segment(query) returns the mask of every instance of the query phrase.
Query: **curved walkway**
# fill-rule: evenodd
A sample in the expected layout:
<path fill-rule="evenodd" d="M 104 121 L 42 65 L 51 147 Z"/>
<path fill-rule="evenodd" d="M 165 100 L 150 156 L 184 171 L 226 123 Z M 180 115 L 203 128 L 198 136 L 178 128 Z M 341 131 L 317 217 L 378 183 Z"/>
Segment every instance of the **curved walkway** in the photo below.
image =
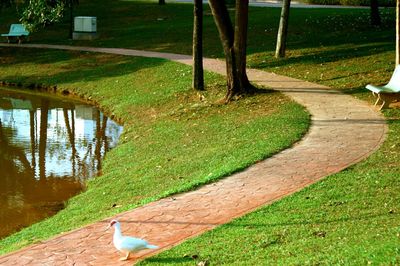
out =
<path fill-rule="evenodd" d="M 112 245 L 112 232 L 104 230 L 110 219 L 104 220 L 4 256 L 0 257 L 0 265 L 130 265 L 136 259 L 140 259 L 178 244 L 188 238 L 193 237 L 251 211 L 261 206 L 272 202 L 297 191 L 327 176 L 340 171 L 367 157 L 379 147 L 385 138 L 387 127 L 383 117 L 368 104 L 324 86 L 257 70 L 249 69 L 248 74 L 250 80 L 254 83 L 281 91 L 306 107 L 312 115 L 312 124 L 307 135 L 293 147 L 227 178 L 194 191 L 163 199 L 113 217 L 121 221 L 124 233 L 144 238 L 153 244 L 160 246 L 159 250 L 143 251 L 127 262 L 118 261 L 119 256 Z M 49 48 L 88 51 L 150 57 L 160 57 L 191 65 L 191 56 L 122 49 L 79 47 L 44 45 L 25 45 L 17 45 L 17 47 Z M 213 59 L 205 59 L 204 64 L 207 70 L 225 74 L 224 62 Z"/>

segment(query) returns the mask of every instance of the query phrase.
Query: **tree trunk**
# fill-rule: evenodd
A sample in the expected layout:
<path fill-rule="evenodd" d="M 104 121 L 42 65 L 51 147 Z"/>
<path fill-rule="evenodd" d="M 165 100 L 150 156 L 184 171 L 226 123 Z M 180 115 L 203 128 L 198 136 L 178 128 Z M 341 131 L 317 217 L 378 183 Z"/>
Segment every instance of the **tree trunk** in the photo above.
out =
<path fill-rule="evenodd" d="M 203 49 L 202 45 L 203 25 L 203 7 L 202 0 L 194 0 L 194 13 L 193 36 L 193 76 L 192 87 L 196 90 L 200 91 L 204 90 L 204 82 L 203 59 Z"/>
<path fill-rule="evenodd" d="M 236 1 L 236 26 L 234 31 L 232 24 L 227 8 L 224 1 L 216 0 L 209 0 L 209 4 L 212 11 L 215 23 L 217 27 L 225 55 L 227 76 L 227 93 L 225 97 L 225 102 L 229 102 L 234 96 L 249 92 L 250 88 L 246 73 L 246 45 L 247 29 L 248 7 L 248 0 L 241 1 L 239 0 Z"/>
<path fill-rule="evenodd" d="M 46 167 L 45 169 L 46 161 L 46 157 L 47 137 L 48 121 L 49 101 L 47 100 L 42 100 L 41 104 L 40 125 L 39 149 L 39 174 L 40 180 L 44 181 L 46 178 Z"/>
<path fill-rule="evenodd" d="M 397 0 L 396 5 L 396 66 L 400 64 L 400 0 Z"/>
<path fill-rule="evenodd" d="M 248 8 L 249 0 L 237 0 L 236 3 L 235 28 L 234 35 L 234 49 L 236 61 L 237 62 L 236 69 L 239 80 L 239 89 L 240 89 L 239 93 L 246 93 L 250 88 L 250 84 L 246 72 L 246 58 L 247 40 L 248 18 Z"/>
<path fill-rule="evenodd" d="M 70 22 L 69 37 L 71 39 L 73 39 L 73 27 L 74 23 L 73 16 L 73 0 L 69 0 L 70 16 Z"/>
<path fill-rule="evenodd" d="M 36 114 L 35 111 L 31 110 L 29 111 L 30 117 L 30 131 L 31 157 L 32 157 L 31 162 L 31 167 L 35 172 L 36 166 L 36 143 L 35 124 L 35 118 Z"/>
<path fill-rule="evenodd" d="M 95 135 L 96 135 L 95 149 L 94 153 L 95 157 L 93 161 L 94 162 L 93 167 L 97 167 L 95 169 L 96 171 L 100 171 L 101 167 L 101 148 L 102 136 L 101 123 L 100 119 L 101 119 L 100 111 L 98 109 L 96 112 L 96 131 Z M 97 159 L 97 166 L 95 166 L 95 162 Z"/>
<path fill-rule="evenodd" d="M 159 5 L 164 5 L 165 4 L 165 0 L 159 0 L 158 4 L 159 2 Z"/>
<path fill-rule="evenodd" d="M 291 0 L 283 0 L 279 28 L 277 38 L 277 42 L 275 56 L 277 58 L 281 58 L 285 57 L 286 45 L 288 26 L 289 13 Z"/>
<path fill-rule="evenodd" d="M 68 110 L 67 108 L 63 108 L 63 112 L 65 124 L 67 130 L 67 134 L 70 142 L 71 148 L 71 155 L 72 173 L 74 177 L 76 174 L 76 160 L 77 154 L 75 142 L 75 126 L 74 115 L 74 111 L 75 110 L 71 109 L 71 125 L 69 119 Z"/>
<path fill-rule="evenodd" d="M 370 1 L 371 13 L 371 25 L 376 26 L 382 25 L 381 24 L 381 20 L 379 10 L 378 0 L 372 0 Z"/>

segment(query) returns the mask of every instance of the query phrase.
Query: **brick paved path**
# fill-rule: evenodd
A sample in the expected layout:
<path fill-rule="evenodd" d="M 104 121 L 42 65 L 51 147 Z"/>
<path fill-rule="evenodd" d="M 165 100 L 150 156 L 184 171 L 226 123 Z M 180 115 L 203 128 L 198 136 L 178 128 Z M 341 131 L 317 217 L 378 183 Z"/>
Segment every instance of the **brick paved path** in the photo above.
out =
<path fill-rule="evenodd" d="M 32 246 L 23 249 L 14 253 L 0 257 L 0 265 L 130 265 L 134 261 L 172 247 L 186 239 L 200 234 L 217 226 L 299 190 L 329 175 L 337 172 L 365 158 L 377 149 L 385 138 L 387 127 L 382 117 L 367 104 L 324 86 L 260 71 L 249 69 L 247 74 L 252 82 L 282 91 L 307 108 L 312 115 L 312 125 L 307 135 L 293 147 L 284 151 L 241 172 L 213 184 L 207 185 L 197 190 L 167 198 L 121 214 L 115 217 L 121 221 L 124 234 L 142 237 L 162 248 L 155 251 L 143 251 L 128 262 L 118 262 L 119 256 L 111 244 L 112 231 L 104 231 L 109 219 L 101 221 Z M 28 47 L 69 49 L 165 58 L 191 65 L 191 56 L 188 56 L 121 49 L 34 45 L 20 45 L 17 47 Z M 224 74 L 224 62 L 211 59 L 205 59 L 205 69 Z"/>

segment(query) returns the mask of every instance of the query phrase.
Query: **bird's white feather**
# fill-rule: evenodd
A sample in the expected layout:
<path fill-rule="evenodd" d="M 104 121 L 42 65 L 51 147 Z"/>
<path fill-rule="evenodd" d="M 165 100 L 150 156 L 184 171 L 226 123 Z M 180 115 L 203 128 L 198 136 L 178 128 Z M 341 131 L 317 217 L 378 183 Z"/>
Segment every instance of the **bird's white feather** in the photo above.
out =
<path fill-rule="evenodd" d="M 123 236 L 121 230 L 119 222 L 115 221 L 113 224 L 115 227 L 115 229 L 113 237 L 113 243 L 116 248 L 117 249 L 121 251 L 130 252 L 134 252 L 149 248 L 150 249 L 155 249 L 159 246 L 151 245 L 145 240 L 128 236 Z"/>
<path fill-rule="evenodd" d="M 117 249 L 121 250 L 122 251 L 128 251 L 132 252 L 141 250 L 147 248 L 148 243 L 144 240 L 127 236 L 122 236 L 118 238 L 117 238 L 114 243 L 116 244 Z"/>

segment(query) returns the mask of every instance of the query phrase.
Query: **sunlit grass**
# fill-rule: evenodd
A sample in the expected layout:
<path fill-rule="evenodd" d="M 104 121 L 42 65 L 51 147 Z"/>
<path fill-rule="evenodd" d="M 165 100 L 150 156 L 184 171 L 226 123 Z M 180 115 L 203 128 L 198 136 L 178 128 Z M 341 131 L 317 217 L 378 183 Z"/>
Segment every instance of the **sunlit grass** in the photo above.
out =
<path fill-rule="evenodd" d="M 242 265 L 336 265 L 399 265 L 400 261 L 399 183 L 398 179 L 400 151 L 399 126 L 400 109 L 390 109 L 383 112 L 388 119 L 390 129 L 388 139 L 379 151 L 363 162 L 291 196 L 181 245 L 156 257 L 146 260 L 144 264 L 196 264 L 202 261 L 208 261 L 213 265 L 227 264 Z M 365 100 L 372 104 L 373 100 L 364 86 L 369 83 L 382 84 L 388 81 L 394 68 L 395 38 L 395 9 L 381 9 L 382 27 L 369 26 L 369 9 L 292 9 L 290 14 L 287 57 L 283 59 L 274 59 L 275 41 L 280 11 L 276 8 L 250 8 L 248 51 L 248 66 L 330 86 Z M 32 36 L 32 42 L 64 43 L 110 47 L 123 47 L 191 54 L 191 34 L 192 6 L 188 4 L 170 4 L 160 7 L 155 2 L 123 1 L 112 2 L 82 1 L 77 15 L 97 15 L 101 38 L 94 42 L 73 42 L 66 39 L 68 23 L 53 26 Z M 205 56 L 223 57 L 221 47 L 210 13 L 206 8 L 205 15 Z M 163 116 L 189 118 L 191 113 L 203 113 L 208 109 L 201 105 L 188 108 L 186 104 L 179 108 L 166 110 Z M 110 97 L 104 97 L 102 92 L 91 91 L 89 87 L 79 92 L 112 106 L 120 103 Z M 127 100 L 120 105 L 129 110 L 129 114 L 119 113 L 123 119 L 136 114 Z M 115 79 L 109 79 L 108 84 L 116 94 L 121 93 Z M 138 149 L 121 144 L 121 153 L 134 153 Z M 10 13 L 1 13 L 1 19 L 11 23 L 15 16 Z M 149 109 L 139 115 L 143 118 L 161 114 Z M 215 81 L 209 77 L 208 83 L 215 88 L 224 86 L 222 81 Z M 117 191 L 113 185 L 107 185 L 109 201 Z M 192 96 L 182 93 L 179 101 L 188 103 Z M 0 58 L 10 64 L 14 57 L 3 54 Z M 86 210 L 77 205 L 72 210 L 79 215 Z M 111 162 L 107 171 L 120 173 Z M 202 124 L 194 121 L 190 133 Z M 168 126 L 160 124 L 156 135 Z M 136 137 L 134 128 L 125 135 Z M 185 143 L 190 139 L 180 135 L 180 142 Z M 130 101 L 136 100 L 136 94 L 130 93 Z M 74 73 L 76 83 L 80 78 L 79 73 Z M 109 157 L 119 155 L 118 148 Z M 0 29 L 6 30 L 6 24 L 0 24 Z M 85 87 L 87 82 L 80 82 L 79 86 Z M 65 227 L 72 227 L 67 219 Z M 56 57 L 69 57 L 67 53 Z M 74 88 L 67 80 L 64 84 Z M 187 72 L 179 70 L 182 77 Z M 113 112 L 119 108 L 108 107 Z M 30 51 L 25 57 L 31 59 Z M 238 108 L 233 106 L 217 108 Z M 161 77 L 157 82 L 165 82 Z M 174 130 L 180 124 L 174 124 Z M 157 141 L 154 147 L 161 145 Z"/>
<path fill-rule="evenodd" d="M 30 84 L 40 84 L 44 87 L 57 87 L 58 91 L 68 90 L 74 95 L 91 100 L 108 114 L 123 122 L 124 130 L 118 147 L 108 153 L 103 163 L 102 175 L 88 182 L 86 191 L 70 200 L 65 209 L 53 217 L 34 225 L 0 241 L 0 254 L 22 246 L 132 208 L 174 193 L 190 190 L 207 183 L 212 182 L 246 167 L 287 147 L 300 138 L 308 128 L 309 118 L 304 109 L 280 94 L 271 92 L 254 95 L 227 105 L 215 103 L 224 96 L 224 79 L 217 74 L 206 73 L 207 90 L 204 94 L 206 100 L 200 101 L 196 92 L 191 89 L 191 67 L 159 59 L 152 59 L 101 54 L 41 50 L 25 49 L 0 48 L 0 57 L 13 57 L 7 64 L 0 65 L 0 80 L 29 87 Z"/>
<path fill-rule="evenodd" d="M 138 265 L 165 265 L 169 262 L 181 265 L 192 265 L 206 260 L 212 265 L 366 265 L 398 265 L 400 261 L 400 236 L 399 209 L 400 196 L 399 192 L 400 182 L 399 178 L 400 166 L 400 137 L 396 133 L 400 131 L 399 112 L 395 110 L 396 118 L 390 121 L 391 134 L 382 148 L 366 160 L 338 174 L 329 177 L 291 196 L 220 227 L 201 236 L 186 242 L 170 250 L 148 259 Z"/>

